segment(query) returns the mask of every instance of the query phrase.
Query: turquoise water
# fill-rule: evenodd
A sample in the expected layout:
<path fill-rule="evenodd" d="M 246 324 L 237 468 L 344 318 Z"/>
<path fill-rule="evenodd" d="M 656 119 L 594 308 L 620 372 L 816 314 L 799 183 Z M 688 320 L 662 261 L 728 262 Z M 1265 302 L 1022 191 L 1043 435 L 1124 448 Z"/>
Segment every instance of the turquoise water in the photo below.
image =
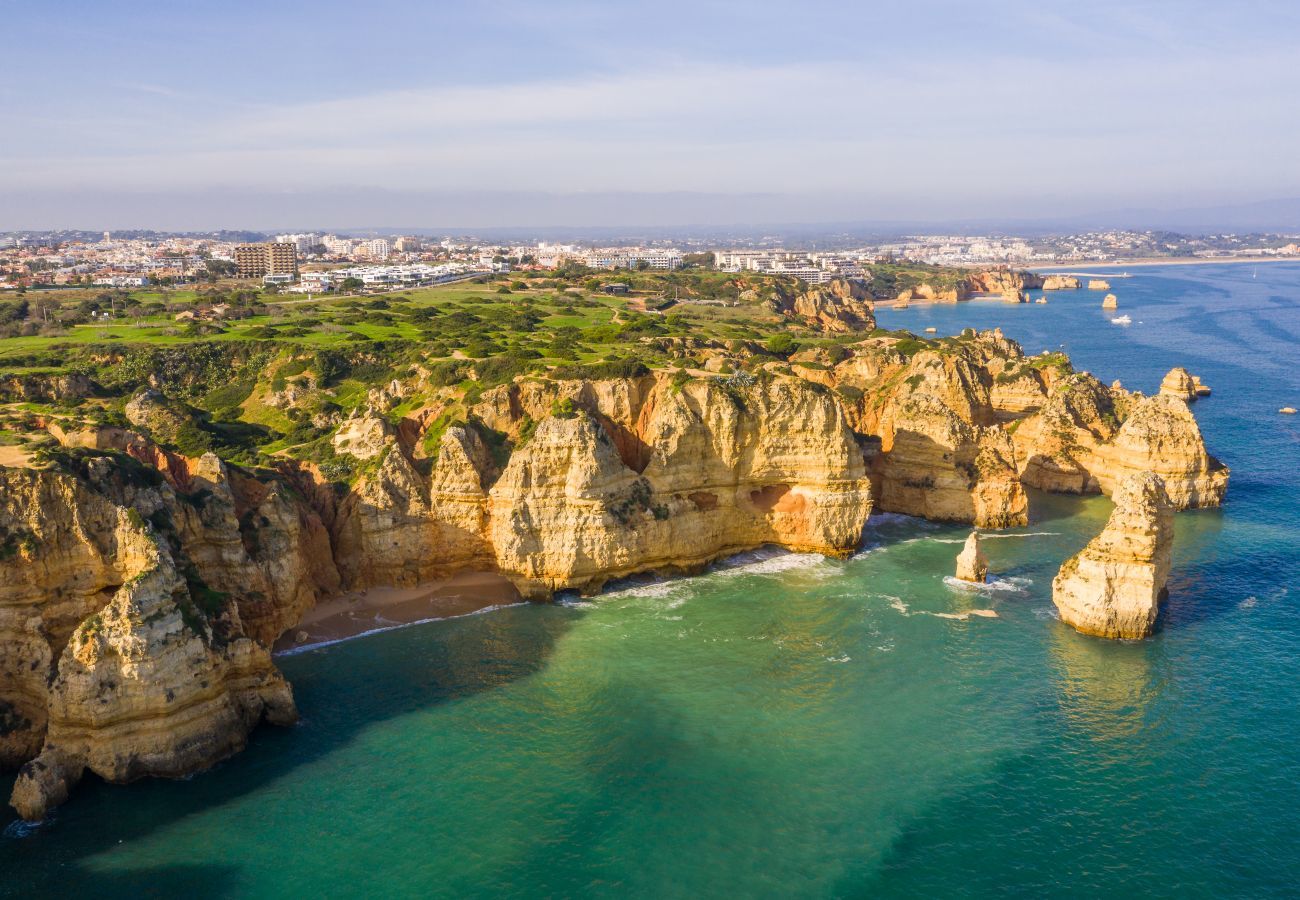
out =
<path fill-rule="evenodd" d="M 550 896 L 1244 896 L 1293 895 L 1300 880 L 1300 632 L 1294 607 L 1300 556 L 1300 423 L 1275 411 L 1300 402 L 1300 264 L 1179 267 L 1139 270 L 1113 287 L 1133 326 L 1111 326 L 1094 292 L 1053 294 L 1048 305 L 985 302 L 881 312 L 882 325 L 949 332 L 1000 325 L 1031 352 L 1064 345 L 1079 367 L 1151 392 L 1170 365 L 1185 364 L 1216 391 L 1195 407 L 1211 448 L 1234 469 L 1225 509 L 1179 514 L 1175 566 L 1161 632 L 1145 643 L 1115 643 L 1079 636 L 1056 621 L 1050 601 L 1050 577 L 1105 522 L 1107 500 L 1032 495 L 1032 524 L 987 542 L 997 589 L 975 593 L 945 584 L 965 530 L 887 516 L 872 518 L 861 553 L 848 561 L 757 553 L 697 579 L 629 585 L 587 603 L 520 607 L 381 634 L 279 659 L 295 686 L 304 721 L 294 729 L 259 728 L 245 754 L 186 782 L 149 781 L 121 788 L 89 780 L 47 825 L 31 832 L 0 818 L 0 892 L 28 896 L 93 891 L 95 896 Z M 997 618 L 944 618 L 972 609 L 996 609 Z"/>

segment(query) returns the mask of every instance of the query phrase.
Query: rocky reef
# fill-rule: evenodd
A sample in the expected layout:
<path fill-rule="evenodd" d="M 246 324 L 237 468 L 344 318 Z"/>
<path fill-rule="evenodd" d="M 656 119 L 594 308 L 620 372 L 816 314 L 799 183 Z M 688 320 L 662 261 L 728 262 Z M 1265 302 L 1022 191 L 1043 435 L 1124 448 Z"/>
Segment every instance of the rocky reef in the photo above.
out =
<path fill-rule="evenodd" d="M 1080 552 L 1066 561 L 1053 581 L 1053 599 L 1062 621 L 1083 633 L 1108 638 L 1143 638 L 1153 633 L 1170 568 L 1173 539 L 1173 509 L 1161 478 L 1150 471 L 1125 476 L 1112 495 L 1115 507 L 1103 531 Z"/>

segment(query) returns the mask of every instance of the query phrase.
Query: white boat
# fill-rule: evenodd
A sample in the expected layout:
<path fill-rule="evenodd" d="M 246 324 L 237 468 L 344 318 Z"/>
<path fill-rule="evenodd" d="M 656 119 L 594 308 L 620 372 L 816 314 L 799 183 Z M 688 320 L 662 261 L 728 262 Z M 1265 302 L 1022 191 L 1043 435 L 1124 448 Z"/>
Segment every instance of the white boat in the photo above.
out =
<path fill-rule="evenodd" d="M 1120 325 L 1128 325 L 1132 323 L 1131 317 L 1127 315 L 1123 315 L 1111 318 L 1110 323 Z"/>

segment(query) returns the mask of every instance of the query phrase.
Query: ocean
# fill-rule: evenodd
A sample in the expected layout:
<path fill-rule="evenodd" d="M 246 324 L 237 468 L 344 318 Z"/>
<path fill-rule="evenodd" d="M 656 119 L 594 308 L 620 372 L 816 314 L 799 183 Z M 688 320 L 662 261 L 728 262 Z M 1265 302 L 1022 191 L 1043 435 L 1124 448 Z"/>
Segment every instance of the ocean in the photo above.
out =
<path fill-rule="evenodd" d="M 1300 580 L 1300 421 L 1276 410 L 1300 404 L 1300 263 L 1141 267 L 1111 285 L 1132 325 L 1112 325 L 1096 291 L 1052 292 L 1047 305 L 979 301 L 878 311 L 882 326 L 948 334 L 999 326 L 1029 352 L 1064 348 L 1079 369 L 1152 393 L 1169 367 L 1184 365 L 1214 389 L 1194 407 L 1210 449 L 1233 469 L 1225 508 L 1177 514 L 1174 567 L 1159 632 L 1146 642 L 1111 642 L 1079 635 L 1058 622 L 1049 596 L 1053 573 L 1103 526 L 1109 501 L 1032 493 L 1030 526 L 990 535 L 985 545 L 995 581 L 979 590 L 946 581 L 967 530 L 890 515 L 872 516 L 860 552 L 847 561 L 763 551 L 737 558 L 697 578 L 627 582 L 591 600 L 514 607 L 396 630 L 279 658 L 303 713 L 298 727 L 257 729 L 246 752 L 193 779 L 111 786 L 89 777 L 47 823 L 31 828 L 0 812 L 0 893 L 11 896 L 192 897 L 412 896 L 739 897 L 1294 896 L 1300 888 Z"/>

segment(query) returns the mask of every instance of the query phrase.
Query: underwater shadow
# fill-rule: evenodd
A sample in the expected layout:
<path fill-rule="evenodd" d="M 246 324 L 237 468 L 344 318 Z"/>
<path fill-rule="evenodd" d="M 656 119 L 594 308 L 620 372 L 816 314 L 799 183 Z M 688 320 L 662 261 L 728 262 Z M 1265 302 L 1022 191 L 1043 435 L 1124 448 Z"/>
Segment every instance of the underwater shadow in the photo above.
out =
<path fill-rule="evenodd" d="M 555 647 L 582 612 L 557 607 L 525 605 L 467 617 L 406 628 L 276 658 L 276 662 L 293 686 L 301 717 L 300 724 L 286 729 L 260 725 L 250 736 L 246 749 L 211 769 L 184 780 L 146 779 L 127 785 L 111 785 L 89 774 L 68 800 L 37 828 L 24 827 L 6 804 L 0 816 L 0 867 L 9 888 L 17 881 L 57 878 L 60 889 L 82 860 L 268 786 L 295 769 L 331 754 L 374 724 L 476 695 L 528 678 L 545 667 Z M 2 785 L 11 787 L 13 776 L 6 774 Z"/>
<path fill-rule="evenodd" d="M 68 896 L 79 895 L 104 900 L 115 898 L 162 898 L 185 897 L 189 900 L 214 900 L 235 895 L 237 888 L 237 870 L 233 867 L 223 866 L 178 864 L 145 868 L 129 871 L 88 871 L 82 868 L 62 869 L 56 872 L 45 870 L 37 878 L 29 879 L 16 872 L 6 871 L 5 893 L 14 896 Z"/>

